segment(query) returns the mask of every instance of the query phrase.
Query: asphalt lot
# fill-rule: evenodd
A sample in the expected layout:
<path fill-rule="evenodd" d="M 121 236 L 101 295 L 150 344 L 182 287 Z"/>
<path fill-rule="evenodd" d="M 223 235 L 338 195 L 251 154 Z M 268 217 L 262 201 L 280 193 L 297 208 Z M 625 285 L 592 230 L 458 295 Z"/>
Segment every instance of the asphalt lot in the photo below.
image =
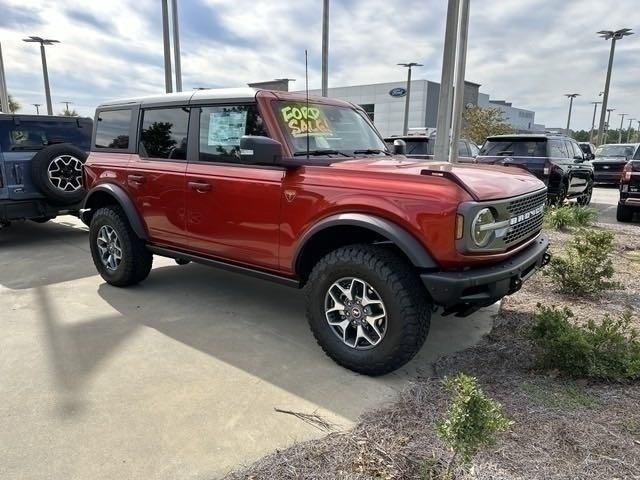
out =
<path fill-rule="evenodd" d="M 296 441 L 321 437 L 325 432 L 290 415 L 275 412 L 274 408 L 321 415 L 340 427 L 349 427 L 363 411 L 385 402 L 417 375 L 430 375 L 430 363 L 439 356 L 474 344 L 490 329 L 497 306 L 465 319 L 433 317 L 431 335 L 418 357 L 402 370 L 378 379 L 357 375 L 332 363 L 317 346 L 305 322 L 302 293 L 289 288 L 197 265 L 178 266 L 170 260 L 157 258 L 148 281 L 131 289 L 119 289 L 106 285 L 95 271 L 89 255 L 86 228 L 73 217 L 62 217 L 47 224 L 18 223 L 0 232 L 0 315 L 2 327 L 0 378 L 2 428 L 0 432 L 0 479 L 134 479 L 217 478 L 229 470 Z"/>

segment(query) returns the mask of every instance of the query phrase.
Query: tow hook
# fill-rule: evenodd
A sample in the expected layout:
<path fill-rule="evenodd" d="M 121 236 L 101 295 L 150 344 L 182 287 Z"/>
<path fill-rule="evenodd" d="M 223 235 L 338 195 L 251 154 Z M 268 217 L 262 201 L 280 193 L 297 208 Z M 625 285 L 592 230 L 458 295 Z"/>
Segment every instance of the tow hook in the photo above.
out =
<path fill-rule="evenodd" d="M 549 264 L 551 260 L 551 254 L 547 252 L 547 253 L 544 254 L 541 265 L 543 267 Z"/>

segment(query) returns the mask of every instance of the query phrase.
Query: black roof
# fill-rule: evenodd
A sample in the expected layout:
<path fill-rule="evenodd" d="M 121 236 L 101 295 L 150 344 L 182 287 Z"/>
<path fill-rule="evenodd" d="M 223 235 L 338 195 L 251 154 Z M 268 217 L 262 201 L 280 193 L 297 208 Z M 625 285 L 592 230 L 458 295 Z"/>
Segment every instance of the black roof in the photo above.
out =
<path fill-rule="evenodd" d="M 567 135 L 545 134 L 505 134 L 503 135 L 496 135 L 488 136 L 487 139 L 512 139 L 516 138 L 521 139 L 536 139 L 545 140 L 550 138 L 555 139 L 570 139 Z"/>
<path fill-rule="evenodd" d="M 92 122 L 93 120 L 89 117 L 72 116 L 52 115 L 53 116 L 45 115 L 23 114 L 6 114 L 0 113 L 0 121 L 6 121 L 10 120 L 13 121 L 17 120 L 19 121 L 23 120 L 28 121 L 44 121 L 51 120 L 55 119 L 56 121 L 73 122 L 79 121 L 84 122 Z"/>

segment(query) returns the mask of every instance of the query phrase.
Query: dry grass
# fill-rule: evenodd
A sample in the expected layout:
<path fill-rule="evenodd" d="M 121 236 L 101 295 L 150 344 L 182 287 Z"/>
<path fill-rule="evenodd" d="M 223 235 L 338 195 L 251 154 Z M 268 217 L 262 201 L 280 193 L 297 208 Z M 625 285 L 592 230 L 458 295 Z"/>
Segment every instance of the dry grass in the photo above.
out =
<path fill-rule="evenodd" d="M 430 479 L 432 472 L 448 461 L 450 455 L 435 434 L 434 423 L 445 411 L 447 399 L 441 384 L 441 377 L 463 371 L 476 376 L 485 391 L 503 404 L 505 413 L 515 425 L 500 437 L 496 447 L 477 456 L 470 470 L 457 473 L 460 479 L 640 479 L 640 384 L 611 384 L 568 381 L 551 372 L 534 371 L 535 355 L 526 335 L 536 304 L 542 301 L 546 305 L 568 305 L 576 314 L 576 321 L 581 322 L 590 318 L 601 319 L 605 312 L 615 315 L 631 305 L 635 310 L 634 323 L 640 329 L 640 237 L 636 226 L 616 229 L 616 279 L 626 288 L 590 298 L 568 298 L 552 292 L 548 279 L 539 274 L 517 294 L 507 298 L 491 333 L 481 344 L 458 354 L 441 359 L 434 367 L 436 378 L 421 378 L 405 390 L 392 405 L 363 415 L 356 427 L 347 432 L 331 433 L 322 440 L 298 444 L 268 456 L 243 470 L 230 474 L 227 479 Z M 553 248 L 557 254 L 570 235 L 562 232 L 551 232 Z"/>

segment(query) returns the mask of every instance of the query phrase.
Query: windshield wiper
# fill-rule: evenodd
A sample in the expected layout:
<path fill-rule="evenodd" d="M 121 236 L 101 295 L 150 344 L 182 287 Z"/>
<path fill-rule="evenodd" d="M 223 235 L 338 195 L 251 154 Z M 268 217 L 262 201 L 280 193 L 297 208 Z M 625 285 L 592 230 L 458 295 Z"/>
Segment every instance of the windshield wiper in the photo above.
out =
<path fill-rule="evenodd" d="M 354 155 L 361 154 L 379 154 L 383 153 L 387 156 L 391 156 L 391 153 L 388 152 L 384 150 L 378 149 L 363 149 L 361 150 L 357 150 L 353 151 Z"/>
<path fill-rule="evenodd" d="M 311 156 L 332 155 L 341 155 L 345 157 L 351 157 L 351 156 L 343 152 L 337 150 L 327 149 L 318 150 L 300 151 L 294 153 L 294 156 L 305 156 L 309 155 Z"/>

